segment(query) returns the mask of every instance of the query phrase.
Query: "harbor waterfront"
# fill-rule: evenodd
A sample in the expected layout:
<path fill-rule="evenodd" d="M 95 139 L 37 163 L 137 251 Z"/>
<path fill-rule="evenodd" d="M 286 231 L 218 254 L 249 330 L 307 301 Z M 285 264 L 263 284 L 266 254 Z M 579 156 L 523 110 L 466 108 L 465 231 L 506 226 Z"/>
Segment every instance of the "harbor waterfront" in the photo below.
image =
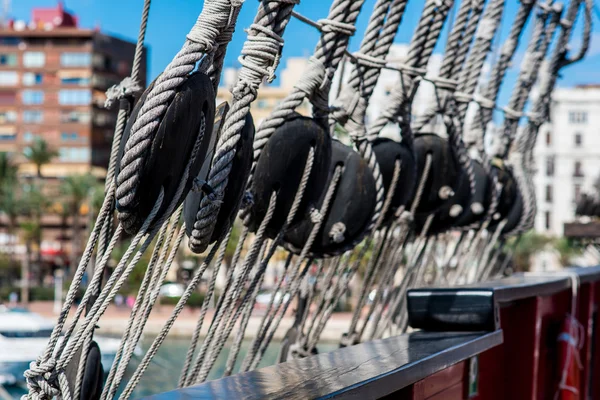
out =
<path fill-rule="evenodd" d="M 131 310 L 126 307 L 119 307 L 111 305 L 107 310 L 105 315 L 96 331 L 98 334 L 120 336 L 125 329 Z M 175 322 L 168 337 L 186 338 L 191 337 L 196 326 L 199 310 L 186 307 Z M 338 341 L 347 330 L 351 319 L 351 313 L 334 313 L 328 322 L 321 337 L 326 341 Z M 158 334 L 175 306 L 167 305 L 154 307 L 144 331 L 145 337 Z M 49 302 L 33 302 L 28 306 L 28 310 L 50 319 L 57 317 L 53 310 L 53 304 Z M 252 332 L 256 333 L 262 317 L 262 311 L 256 308 L 249 320 L 247 338 L 252 339 Z M 279 340 L 283 338 L 288 329 L 292 326 L 294 319 L 293 315 L 287 315 L 282 320 L 273 338 Z M 209 324 L 204 324 L 201 333 L 201 337 L 205 336 Z M 207 313 L 207 318 L 212 318 L 212 312 L 210 309 Z"/>

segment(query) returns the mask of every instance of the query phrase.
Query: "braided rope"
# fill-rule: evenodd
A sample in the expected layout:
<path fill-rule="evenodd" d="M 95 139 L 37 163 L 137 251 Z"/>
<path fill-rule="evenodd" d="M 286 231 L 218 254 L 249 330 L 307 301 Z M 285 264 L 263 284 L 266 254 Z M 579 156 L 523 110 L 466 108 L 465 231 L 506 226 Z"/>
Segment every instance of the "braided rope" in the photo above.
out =
<path fill-rule="evenodd" d="M 153 88 L 148 94 L 132 127 L 120 164 L 121 168 L 117 178 L 116 198 L 120 205 L 125 208 L 131 205 L 135 196 L 145 155 L 147 154 L 157 129 L 169 105 L 175 96 L 178 88 L 195 68 L 197 63 L 207 54 L 214 52 L 218 45 L 216 41 L 221 31 L 236 22 L 231 20 L 231 15 L 238 15 L 235 11 L 241 7 L 241 0 L 206 0 L 201 13 L 198 18 L 196 23 L 187 36 L 187 40 L 184 45 L 164 71 L 156 80 Z M 120 221 L 126 225 L 131 224 L 131 213 L 119 213 Z"/>
<path fill-rule="evenodd" d="M 234 101 L 224 123 L 223 132 L 219 138 L 209 174 L 208 185 L 214 190 L 216 199 L 221 200 L 227 186 L 231 169 L 237 146 L 241 138 L 241 132 L 245 125 L 246 117 L 250 110 L 251 103 L 256 99 L 258 88 L 265 78 L 272 82 L 278 64 L 283 41 L 282 36 L 289 21 L 293 8 L 300 0 L 269 0 L 261 2 L 254 22 L 248 30 L 248 37 L 245 43 L 239 60 L 242 65 L 237 82 L 232 91 Z M 214 201 L 213 197 L 203 196 L 200 203 L 189 244 L 190 248 L 195 252 L 199 253 L 205 250 L 209 244 L 219 213 L 221 201 Z"/>
<path fill-rule="evenodd" d="M 382 111 L 380 115 L 367 129 L 367 136 L 377 135 L 390 122 L 396 122 L 400 117 L 402 139 L 412 143 L 412 132 L 409 125 L 410 115 L 410 106 L 420 81 L 415 78 L 424 76 L 426 72 L 425 68 L 440 35 L 442 26 L 454 1 L 444 1 L 428 0 L 425 4 L 421 18 L 411 40 L 409 50 L 403 65 L 403 72 L 400 76 L 400 81 L 394 87 L 388 98 L 388 106 Z"/>
<path fill-rule="evenodd" d="M 564 17 L 560 22 L 561 28 L 554 51 L 540 80 L 540 92 L 538 98 L 533 105 L 533 113 L 536 117 L 531 119 L 523 134 L 524 138 L 519 147 L 521 155 L 514 155 L 519 161 L 516 165 L 515 178 L 523 196 L 524 210 L 518 225 L 510 234 L 517 234 L 532 228 L 537 208 L 536 204 L 535 189 L 528 163 L 538 130 L 542 123 L 548 119 L 549 113 L 551 94 L 554 88 L 560 69 L 567 65 L 580 60 L 588 49 L 591 32 L 591 9 L 593 4 L 589 1 L 571 1 Z M 573 59 L 568 59 L 566 55 L 569 41 L 578 10 L 582 4 L 584 8 L 584 25 L 582 46 L 579 52 Z M 547 28 L 549 32 L 547 36 L 551 36 L 557 26 L 557 10 Z M 549 44 L 543 42 L 544 54 Z M 531 80 L 536 77 L 532 74 Z"/>

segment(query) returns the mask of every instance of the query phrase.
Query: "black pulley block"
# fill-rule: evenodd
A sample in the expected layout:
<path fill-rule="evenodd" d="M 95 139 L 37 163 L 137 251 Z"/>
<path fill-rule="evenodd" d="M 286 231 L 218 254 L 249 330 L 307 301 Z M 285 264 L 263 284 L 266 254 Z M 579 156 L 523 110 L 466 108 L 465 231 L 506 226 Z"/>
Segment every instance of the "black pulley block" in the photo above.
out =
<path fill-rule="evenodd" d="M 469 180 L 467 174 L 462 174 L 460 178 L 460 183 L 455 195 L 444 205 L 436 212 L 435 218 L 431 225 L 429 232 L 433 234 L 443 232 L 453 228 L 459 228 L 468 226 L 483 219 L 487 214 L 491 199 L 491 186 L 489 178 L 485 170 L 479 161 L 472 161 L 475 185 L 475 193 L 472 194 Z M 416 226 L 423 225 L 425 218 L 424 216 L 418 216 L 416 220 Z"/>
<path fill-rule="evenodd" d="M 475 188 L 475 193 L 470 196 L 468 206 L 463 209 L 461 214 L 456 219 L 453 226 L 460 227 L 468 226 L 482 220 L 487 214 L 490 205 L 492 193 L 492 182 L 483 165 L 478 161 L 473 161 L 472 164 L 474 176 Z"/>
<path fill-rule="evenodd" d="M 498 205 L 496 211 L 492 217 L 492 222 L 490 225 L 491 228 L 508 216 L 516 200 L 518 189 L 516 181 L 510 168 L 500 160 L 497 159 L 493 161 L 491 171 L 496 177 L 502 189 L 498 201 Z"/>
<path fill-rule="evenodd" d="M 412 148 L 402 143 L 386 138 L 376 138 L 372 143 L 372 147 L 375 154 L 380 170 L 385 191 L 387 197 L 396 166 L 396 162 L 400 161 L 400 173 L 388 211 L 383 221 L 388 222 L 393 218 L 394 214 L 399 207 L 408 205 L 413 198 L 417 180 L 417 165 Z"/>
<path fill-rule="evenodd" d="M 238 212 L 247 182 L 251 167 L 253 152 L 253 144 L 255 128 L 252 116 L 249 112 L 246 117 L 245 124 L 240 134 L 241 138 L 237 145 L 227 185 L 222 198 L 215 228 L 207 245 L 215 241 L 231 226 Z M 206 184 L 209 178 L 210 168 L 218 140 L 229 109 L 228 103 L 224 102 L 217 109 L 212 134 L 204 162 L 196 179 L 197 190 L 189 191 L 184 203 L 184 219 L 186 223 L 186 232 L 189 238 L 192 234 L 197 214 L 203 196 L 210 196 L 214 190 Z M 194 251 L 202 252 L 206 249 L 194 249 Z"/>
<path fill-rule="evenodd" d="M 131 234 L 135 234 L 149 215 L 157 200 L 162 187 L 165 193 L 158 215 L 165 212 L 172 201 L 176 201 L 175 208 L 183 201 L 204 160 L 211 134 L 215 110 L 215 95 L 211 80 L 205 73 L 194 72 L 177 89 L 177 93 L 168 107 L 152 139 L 152 144 L 143 156 L 143 163 L 140 168 L 139 175 L 140 179 L 136 187 L 133 201 L 126 206 L 117 202 L 116 207 L 126 231 Z M 148 94 L 154 88 L 152 83 L 143 94 L 133 111 L 123 134 L 119 151 L 119 160 L 116 166 L 116 175 L 120 173 L 123 154 L 133 126 Z M 177 190 L 191 157 L 197 140 L 202 140 L 190 167 L 190 172 L 183 192 L 179 199 L 175 199 Z M 199 139 L 203 119 L 205 124 L 205 136 Z M 122 212 L 129 214 L 128 218 L 124 219 Z"/>
<path fill-rule="evenodd" d="M 507 233 L 511 231 L 517 227 L 521 220 L 522 215 L 523 211 L 523 199 L 521 191 L 517 190 L 515 197 L 514 203 L 513 203 L 511 208 L 506 217 L 507 222 L 503 228 L 502 231 L 503 234 Z"/>
<path fill-rule="evenodd" d="M 88 350 L 82 383 L 81 382 L 80 394 L 78 400 L 99 400 L 103 389 L 104 379 L 104 370 L 101 361 L 101 352 L 96 342 L 93 340 Z M 81 358 L 82 347 L 81 347 L 67 366 L 65 370 L 71 391 L 73 393 Z"/>
<path fill-rule="evenodd" d="M 376 193 L 375 180 L 371 170 L 363 158 L 354 150 L 336 140 L 332 140 L 332 154 L 329 169 L 329 182 L 333 176 L 337 166 L 343 166 L 343 172 L 320 230 L 311 248 L 311 252 L 316 256 L 338 253 L 347 249 L 364 233 L 370 222 L 373 215 L 376 203 Z M 302 249 L 314 224 L 307 217 L 305 220 L 286 233 L 285 240 L 289 249 Z M 321 209 L 327 190 L 323 192 L 317 208 Z"/>
<path fill-rule="evenodd" d="M 254 232 L 258 229 L 266 214 L 272 193 L 277 191 L 277 200 L 274 212 L 266 231 L 266 236 L 274 239 L 285 223 L 299 187 L 310 151 L 314 149 L 314 162 L 304 194 L 298 210 L 291 226 L 301 220 L 305 215 L 309 207 L 317 203 L 327 182 L 327 172 L 330 164 L 331 154 L 331 140 L 328 132 L 313 119 L 294 113 L 285 123 L 274 132 L 263 149 L 255 167 L 251 187 L 252 203 L 249 207 L 247 220 L 249 229 Z"/>
<path fill-rule="evenodd" d="M 423 193 L 417 210 L 417 214 L 423 213 L 428 214 L 436 211 L 450 199 L 457 190 L 460 182 L 461 168 L 458 159 L 447 140 L 435 134 L 423 133 L 415 135 L 414 142 L 414 147 L 417 163 L 417 186 L 423 175 L 428 155 L 432 156 L 432 162 L 430 170 L 425 182 Z"/>
<path fill-rule="evenodd" d="M 463 211 L 468 208 L 471 198 L 471 191 L 468 176 L 465 172 L 459 175 L 459 183 L 452 197 L 451 197 L 435 211 L 435 216 L 430 225 L 428 230 L 428 234 L 436 234 L 447 231 L 453 227 L 457 227 L 456 221 Z M 427 213 L 418 213 L 415 217 L 414 227 L 416 233 L 421 233 L 429 214 Z"/>

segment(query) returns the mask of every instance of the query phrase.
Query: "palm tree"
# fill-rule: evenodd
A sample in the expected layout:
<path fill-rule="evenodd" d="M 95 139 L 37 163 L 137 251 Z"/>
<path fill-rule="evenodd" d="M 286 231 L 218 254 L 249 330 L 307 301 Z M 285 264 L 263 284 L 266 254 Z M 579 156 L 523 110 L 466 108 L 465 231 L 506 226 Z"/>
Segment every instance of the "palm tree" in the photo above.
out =
<path fill-rule="evenodd" d="M 18 167 L 14 164 L 9 154 L 5 152 L 0 152 L 0 186 L 3 186 L 7 182 L 12 182 L 16 181 Z"/>
<path fill-rule="evenodd" d="M 36 138 L 32 144 L 24 153 L 25 157 L 32 163 L 36 165 L 38 178 L 42 178 L 41 170 L 43 165 L 48 164 L 52 159 L 59 154 L 54 150 L 49 147 L 46 141 L 40 138 Z"/>
<path fill-rule="evenodd" d="M 95 187 L 97 182 L 95 177 L 89 173 L 85 175 L 74 175 L 66 177 L 62 183 L 60 189 L 61 193 L 64 197 L 67 212 L 72 216 L 72 225 L 73 233 L 71 250 L 70 265 L 73 271 L 76 267 L 80 254 L 80 247 L 81 225 L 79 217 L 81 209 L 85 202 L 91 203 L 91 192 Z"/>
<path fill-rule="evenodd" d="M 43 227 L 42 222 L 42 217 L 49 207 L 51 202 L 48 196 L 44 195 L 38 185 L 27 185 L 23 190 L 20 202 L 21 214 L 28 219 L 24 222 L 20 224 L 26 245 L 26 258 L 30 263 L 32 250 L 31 244 L 35 243 L 37 248 L 36 257 L 36 266 L 38 273 L 41 269 L 42 265 L 41 245 L 43 236 L 42 231 Z"/>

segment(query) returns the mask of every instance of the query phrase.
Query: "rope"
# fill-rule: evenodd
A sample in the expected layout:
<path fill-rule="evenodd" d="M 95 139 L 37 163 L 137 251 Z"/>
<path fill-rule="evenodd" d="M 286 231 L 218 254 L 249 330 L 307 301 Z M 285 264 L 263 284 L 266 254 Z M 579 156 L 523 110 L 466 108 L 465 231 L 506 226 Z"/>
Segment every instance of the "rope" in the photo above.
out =
<path fill-rule="evenodd" d="M 223 196 L 229 180 L 229 176 L 236 151 L 251 103 L 256 99 L 258 88 L 265 79 L 270 82 L 275 78 L 274 74 L 279 62 L 281 50 L 284 42 L 282 36 L 289 21 L 293 8 L 300 0 L 270 0 L 261 2 L 254 22 L 248 30 L 248 36 L 243 48 L 239 61 L 242 65 L 237 83 L 232 90 L 234 100 L 223 126 L 209 172 L 208 185 L 215 193 L 215 199 L 220 200 Z M 222 202 L 213 200 L 208 196 L 203 196 L 200 203 L 189 244 L 190 248 L 197 253 L 203 252 L 209 244 L 218 216 Z"/>
<path fill-rule="evenodd" d="M 175 96 L 177 89 L 187 78 L 190 73 L 195 69 L 196 65 L 205 55 L 213 53 L 218 45 L 216 41 L 220 32 L 236 22 L 231 20 L 231 15 L 237 15 L 237 11 L 242 5 L 241 1 L 206 0 L 203 8 L 196 23 L 187 36 L 187 40 L 184 45 L 164 71 L 155 81 L 153 89 L 149 92 L 131 129 L 120 164 L 121 168 L 117 178 L 116 199 L 122 207 L 126 208 L 132 204 L 140 178 L 141 167 L 161 121 L 168 107 Z M 120 221 L 127 225 L 131 224 L 131 213 L 119 213 Z"/>
<path fill-rule="evenodd" d="M 412 143 L 412 132 L 409 125 L 410 121 L 410 106 L 419 85 L 420 80 L 416 78 L 425 76 L 426 72 L 425 68 L 436 44 L 442 29 L 443 24 L 453 4 L 453 0 L 447 1 L 427 0 L 421 18 L 411 41 L 406 59 L 403 64 L 407 67 L 401 75 L 399 83 L 395 85 L 389 96 L 388 105 L 379 116 L 367 129 L 367 136 L 377 135 L 389 122 L 395 122 L 400 120 L 402 139 Z"/>

